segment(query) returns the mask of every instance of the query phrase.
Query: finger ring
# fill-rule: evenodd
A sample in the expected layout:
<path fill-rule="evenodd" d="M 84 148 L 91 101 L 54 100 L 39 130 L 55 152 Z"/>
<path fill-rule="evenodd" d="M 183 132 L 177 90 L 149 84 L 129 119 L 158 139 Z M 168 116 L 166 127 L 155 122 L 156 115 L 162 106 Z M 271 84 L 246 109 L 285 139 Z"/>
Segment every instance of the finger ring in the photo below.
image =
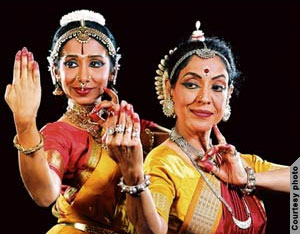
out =
<path fill-rule="evenodd" d="M 125 129 L 125 126 L 121 124 L 117 124 L 115 128 L 116 133 L 119 134 L 123 134 Z"/>
<path fill-rule="evenodd" d="M 108 135 L 113 135 L 115 131 L 116 130 L 112 127 L 108 127 L 107 131 Z"/>
<path fill-rule="evenodd" d="M 132 136 L 132 137 L 137 138 L 139 137 L 139 131 L 137 128 L 133 129 Z"/>
<path fill-rule="evenodd" d="M 132 131 L 132 127 L 129 127 L 125 129 L 125 132 L 130 134 Z"/>

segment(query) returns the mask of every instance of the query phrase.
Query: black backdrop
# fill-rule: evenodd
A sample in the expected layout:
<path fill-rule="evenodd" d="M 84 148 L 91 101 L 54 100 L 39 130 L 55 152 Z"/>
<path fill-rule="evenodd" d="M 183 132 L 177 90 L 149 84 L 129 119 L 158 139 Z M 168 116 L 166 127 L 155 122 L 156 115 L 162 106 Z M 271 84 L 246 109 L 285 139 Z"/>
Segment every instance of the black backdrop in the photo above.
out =
<path fill-rule="evenodd" d="M 107 20 L 107 25 L 115 36 L 121 48 L 122 58 L 117 87 L 121 98 L 133 103 L 135 109 L 143 118 L 153 120 L 167 127 L 172 127 L 173 121 L 164 117 L 156 97 L 153 82 L 157 65 L 161 58 L 181 39 L 188 37 L 192 31 L 196 20 L 201 20 L 202 24 L 201 29 L 209 36 L 220 36 L 230 41 L 238 59 L 239 67 L 245 80 L 240 88 L 240 95 L 232 98 L 232 116 L 229 122 L 220 126 L 221 130 L 231 144 L 235 145 L 240 152 L 257 154 L 272 162 L 290 165 L 299 157 L 296 138 L 299 130 L 298 116 L 299 72 L 298 58 L 299 54 L 297 31 L 299 30 L 296 4 L 286 1 L 279 3 L 252 1 L 237 3 L 233 1 L 216 1 L 209 3 L 202 1 L 153 1 L 92 1 L 85 3 L 43 1 L 32 3 L 8 3 L 1 7 L 1 35 L 0 70 L 1 138 L 2 164 L 1 177 L 2 223 L 1 227 L 13 233 L 45 233 L 56 221 L 51 215 L 50 208 L 41 208 L 36 206 L 24 188 L 18 170 L 17 153 L 11 144 L 15 133 L 12 115 L 3 99 L 6 84 L 11 82 L 13 61 L 16 51 L 25 46 L 34 53 L 35 59 L 40 63 L 43 93 L 41 106 L 39 111 L 38 126 L 42 127 L 45 123 L 54 121 L 63 113 L 66 106 L 63 100 L 52 96 L 52 86 L 46 58 L 49 49 L 52 35 L 58 26 L 60 17 L 69 11 L 84 8 L 101 12 Z M 265 204 L 269 220 L 267 233 L 289 233 L 289 194 L 265 192 Z"/>

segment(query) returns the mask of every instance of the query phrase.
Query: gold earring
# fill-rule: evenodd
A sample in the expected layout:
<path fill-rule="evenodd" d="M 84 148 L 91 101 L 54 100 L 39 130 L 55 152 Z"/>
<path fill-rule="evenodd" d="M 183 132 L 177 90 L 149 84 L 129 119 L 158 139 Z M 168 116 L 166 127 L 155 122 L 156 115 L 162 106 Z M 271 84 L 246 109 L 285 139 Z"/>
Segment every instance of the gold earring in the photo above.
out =
<path fill-rule="evenodd" d="M 53 95 L 58 96 L 62 96 L 64 93 L 60 86 L 58 82 L 55 84 L 55 88 L 53 92 L 52 93 Z"/>
<path fill-rule="evenodd" d="M 168 98 L 163 101 L 163 113 L 168 117 L 172 117 L 176 118 L 175 117 L 174 103 L 171 97 L 169 96 Z"/>

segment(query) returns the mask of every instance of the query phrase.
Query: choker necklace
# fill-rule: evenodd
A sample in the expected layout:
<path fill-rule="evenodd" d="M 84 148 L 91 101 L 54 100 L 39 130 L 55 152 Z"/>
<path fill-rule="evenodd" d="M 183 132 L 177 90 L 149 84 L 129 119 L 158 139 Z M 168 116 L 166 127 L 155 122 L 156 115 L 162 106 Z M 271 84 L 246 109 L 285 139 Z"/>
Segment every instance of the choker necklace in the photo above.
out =
<path fill-rule="evenodd" d="M 234 223 L 238 227 L 242 229 L 248 229 L 251 225 L 252 220 L 250 215 L 250 211 L 244 197 L 241 198 L 245 206 L 248 218 L 247 220 L 243 221 L 241 221 L 236 218 L 235 217 L 232 209 L 222 196 L 216 192 L 206 177 L 204 173 L 193 158 L 192 157 L 190 147 L 192 147 L 176 130 L 177 129 L 173 128 L 172 129 L 170 133 L 170 139 L 177 144 L 180 148 L 189 158 L 208 186 L 213 193 L 225 206 L 231 215 Z M 192 149 L 196 150 L 198 150 L 194 148 Z"/>
<path fill-rule="evenodd" d="M 80 105 L 69 101 L 68 104 L 67 110 L 64 114 L 64 117 L 70 122 L 76 126 L 90 133 L 96 142 L 101 144 L 101 127 L 95 122 L 93 122 L 89 115 L 90 111 L 91 112 L 95 105 Z"/>

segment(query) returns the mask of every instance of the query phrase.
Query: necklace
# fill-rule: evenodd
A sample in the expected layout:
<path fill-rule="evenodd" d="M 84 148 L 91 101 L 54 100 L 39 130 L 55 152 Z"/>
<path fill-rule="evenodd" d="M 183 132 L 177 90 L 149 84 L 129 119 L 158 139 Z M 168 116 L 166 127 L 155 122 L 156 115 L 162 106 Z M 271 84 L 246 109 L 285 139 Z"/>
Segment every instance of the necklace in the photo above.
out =
<path fill-rule="evenodd" d="M 243 221 L 241 221 L 236 218 L 235 217 L 232 209 L 222 196 L 215 191 L 213 187 L 208 180 L 204 173 L 193 158 L 192 158 L 190 149 L 191 148 L 187 146 L 189 145 L 192 146 L 175 130 L 177 129 L 173 128 L 172 129 L 170 133 L 170 139 L 178 145 L 181 149 L 189 158 L 208 186 L 213 193 L 225 206 L 231 215 L 234 223 L 240 228 L 243 229 L 247 229 L 250 227 L 252 220 L 250 215 L 250 211 L 244 197 L 241 198 L 245 206 L 248 218 L 247 220 Z M 195 147 L 194 150 L 196 150 Z"/>
<path fill-rule="evenodd" d="M 98 123 L 92 121 L 89 115 L 89 114 L 92 110 L 94 107 L 94 105 L 87 105 L 85 106 L 74 103 L 70 101 L 69 101 L 68 105 L 67 110 L 64 114 L 64 117 L 73 124 L 78 127 L 83 129 L 89 133 L 90 133 L 97 143 L 101 144 L 101 128 L 98 124 Z"/>

